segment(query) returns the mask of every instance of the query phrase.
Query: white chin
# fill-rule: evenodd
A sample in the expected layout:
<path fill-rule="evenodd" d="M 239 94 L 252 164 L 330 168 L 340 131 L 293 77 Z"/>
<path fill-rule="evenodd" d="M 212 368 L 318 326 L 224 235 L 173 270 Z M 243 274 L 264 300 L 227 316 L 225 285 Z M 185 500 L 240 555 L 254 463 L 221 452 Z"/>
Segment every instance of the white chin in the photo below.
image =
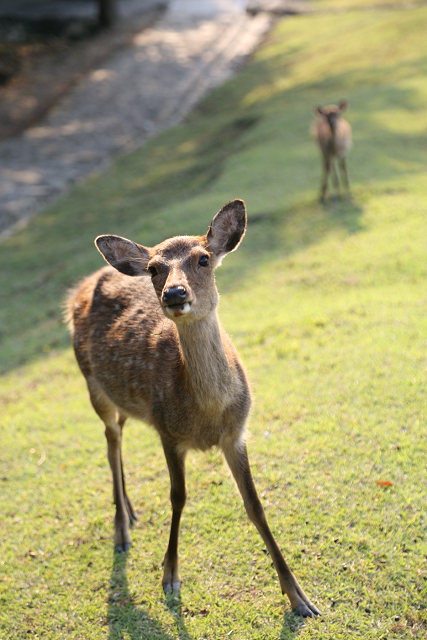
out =
<path fill-rule="evenodd" d="M 179 306 L 167 307 L 165 307 L 165 310 L 168 316 L 177 318 L 187 314 L 190 311 L 191 305 L 189 302 L 186 302 Z"/>

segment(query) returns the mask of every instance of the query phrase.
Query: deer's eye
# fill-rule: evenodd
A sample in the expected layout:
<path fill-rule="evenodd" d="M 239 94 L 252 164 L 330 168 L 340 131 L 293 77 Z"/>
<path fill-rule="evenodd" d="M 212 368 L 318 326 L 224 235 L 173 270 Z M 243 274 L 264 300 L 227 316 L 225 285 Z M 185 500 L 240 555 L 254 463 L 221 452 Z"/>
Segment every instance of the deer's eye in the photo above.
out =
<path fill-rule="evenodd" d="M 209 262 L 208 256 L 204 255 L 200 257 L 199 262 L 198 261 L 199 266 L 203 266 L 204 267 L 208 266 L 208 262 Z"/>
<path fill-rule="evenodd" d="M 156 276 L 158 272 L 157 273 L 157 269 L 153 266 L 149 266 L 148 269 L 149 273 L 150 271 L 151 277 L 152 277 Z"/>

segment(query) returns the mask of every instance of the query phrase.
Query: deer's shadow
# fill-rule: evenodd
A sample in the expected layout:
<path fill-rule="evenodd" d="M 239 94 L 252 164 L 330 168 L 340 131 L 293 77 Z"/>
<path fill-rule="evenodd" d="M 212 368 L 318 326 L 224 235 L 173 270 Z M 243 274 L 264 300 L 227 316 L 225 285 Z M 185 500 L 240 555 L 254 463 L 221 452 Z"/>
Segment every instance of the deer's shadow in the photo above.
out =
<path fill-rule="evenodd" d="M 291 611 L 285 611 L 282 622 L 282 627 L 280 635 L 278 636 L 278 640 L 292 640 L 300 635 L 303 631 L 307 623 L 306 619 L 305 619 Z"/>
<path fill-rule="evenodd" d="M 174 640 L 172 636 L 164 630 L 159 622 L 152 618 L 144 607 L 135 603 L 129 590 L 127 575 L 127 553 L 115 553 L 111 575 L 107 617 L 109 628 L 108 640 L 118 640 L 124 637 L 134 640 L 139 640 L 143 637 L 154 637 L 160 640 Z M 180 600 L 165 598 L 165 605 L 173 615 L 177 629 L 179 640 L 193 640 L 186 630 L 181 611 Z"/>
<path fill-rule="evenodd" d="M 143 637 L 154 637 L 160 640 L 174 640 L 170 634 L 164 630 L 159 622 L 152 618 L 144 607 L 135 603 L 129 589 L 127 574 L 127 553 L 115 553 L 111 574 L 107 617 L 109 628 L 108 640 L 118 640 L 126 636 L 130 640 L 139 640 Z M 285 611 L 283 618 L 283 626 L 277 640 L 291 640 L 298 637 L 305 627 L 306 621 L 290 611 Z M 173 616 L 177 631 L 179 640 L 193 640 L 187 631 L 181 609 L 181 601 L 179 597 L 167 596 L 165 600 L 165 606 Z"/>

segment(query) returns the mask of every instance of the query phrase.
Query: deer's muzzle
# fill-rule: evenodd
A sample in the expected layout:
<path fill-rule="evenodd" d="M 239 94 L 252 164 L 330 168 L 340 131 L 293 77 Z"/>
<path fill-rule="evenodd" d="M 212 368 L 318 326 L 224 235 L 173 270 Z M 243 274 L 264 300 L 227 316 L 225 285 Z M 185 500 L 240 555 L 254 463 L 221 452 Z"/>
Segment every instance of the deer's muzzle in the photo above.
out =
<path fill-rule="evenodd" d="M 188 294 L 186 288 L 181 285 L 176 286 L 164 290 L 161 299 L 164 306 L 164 311 L 170 316 L 179 317 L 189 312 L 191 305 L 191 301 L 188 300 Z"/>
<path fill-rule="evenodd" d="M 178 285 L 169 288 L 163 291 L 162 297 L 162 301 L 166 306 L 170 306 L 181 305 L 186 302 L 187 298 L 187 292 L 184 286 Z"/>

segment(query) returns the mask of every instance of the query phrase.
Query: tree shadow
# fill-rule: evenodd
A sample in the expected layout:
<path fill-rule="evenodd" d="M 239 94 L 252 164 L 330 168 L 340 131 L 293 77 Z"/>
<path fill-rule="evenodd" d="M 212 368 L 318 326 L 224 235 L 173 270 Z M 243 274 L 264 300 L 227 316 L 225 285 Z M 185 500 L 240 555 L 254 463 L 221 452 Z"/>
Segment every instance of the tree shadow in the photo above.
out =
<path fill-rule="evenodd" d="M 363 208 L 355 201 L 351 195 L 333 194 L 320 204 L 332 227 L 341 227 L 346 230 L 349 235 L 361 232 L 366 228 L 361 222 L 361 217 L 363 213 Z"/>
<path fill-rule="evenodd" d="M 350 185 L 360 185 L 424 171 L 426 136 L 421 134 L 390 130 L 377 116 L 391 105 L 415 111 L 419 105 L 416 89 L 390 84 L 386 79 L 395 75 L 394 64 L 374 68 L 371 76 L 363 66 L 340 74 L 333 73 L 315 82 L 302 82 L 292 89 L 281 89 L 274 79 L 279 64 L 273 59 L 254 62 L 250 69 L 205 98 L 183 127 L 164 132 L 152 145 L 118 160 L 114 168 L 97 181 L 95 190 L 89 183 L 36 217 L 27 228 L 3 244 L 0 259 L 0 286 L 8 303 L 0 312 L 0 348 L 3 352 L 0 371 L 4 372 L 70 346 L 69 336 L 63 328 L 60 302 L 67 287 L 100 265 L 92 240 L 100 233 L 112 232 L 151 244 L 171 235 L 196 232 L 195 222 L 202 232 L 209 221 L 202 209 L 195 217 L 186 211 L 185 203 L 202 193 L 211 191 L 229 163 L 243 152 L 276 142 L 278 125 L 284 130 L 283 153 L 277 154 L 277 164 L 286 168 L 287 176 L 282 189 L 288 196 L 271 210 L 249 212 L 249 225 L 256 225 L 255 234 L 248 235 L 233 266 L 227 266 L 228 274 L 222 281 L 241 283 L 253 270 L 253 258 L 264 264 L 280 256 L 291 255 L 321 241 L 331 230 L 342 229 L 351 234 L 363 231 L 362 208 L 353 200 L 329 198 L 323 206 L 303 195 L 309 189 L 312 198 L 314 179 L 317 197 L 321 173 L 316 146 L 308 141 L 312 103 L 333 95 L 349 97 L 355 142 L 349 161 Z M 425 58 L 421 56 L 399 72 L 417 77 L 426 64 Z M 168 220 L 168 207 L 182 200 L 182 212 Z M 298 51 L 281 57 L 284 76 Z M 255 90 L 259 93 L 248 106 L 242 106 L 242 97 Z M 247 196 L 238 182 L 228 196 Z M 251 169 L 255 181 L 262 187 L 262 179 Z"/>
<path fill-rule="evenodd" d="M 143 637 L 154 637 L 160 640 L 173 640 L 172 636 L 163 629 L 159 622 L 153 619 L 143 607 L 137 605 L 130 593 L 127 576 L 127 564 L 128 554 L 115 553 L 111 575 L 107 617 L 109 628 L 108 640 L 121 640 L 124 636 L 130 640 L 139 640 Z M 180 640 L 192 640 L 186 629 L 181 612 L 181 600 L 170 597 L 166 599 L 165 605 L 174 617 L 175 622 Z"/>
<path fill-rule="evenodd" d="M 349 196 L 341 196 L 333 195 L 326 199 L 324 203 L 320 203 L 316 200 L 309 200 L 274 210 L 248 216 L 248 234 L 256 239 L 256 242 L 242 244 L 240 251 L 241 259 L 228 266 L 227 272 L 219 274 L 220 281 L 237 281 L 240 287 L 245 277 L 252 272 L 254 259 L 260 265 L 267 263 L 278 257 L 290 257 L 306 247 L 317 243 L 330 232 L 337 229 L 341 229 L 348 235 L 364 232 L 365 227 L 362 221 L 363 207 Z M 252 256 L 252 260 L 248 260 L 247 255 Z"/>

